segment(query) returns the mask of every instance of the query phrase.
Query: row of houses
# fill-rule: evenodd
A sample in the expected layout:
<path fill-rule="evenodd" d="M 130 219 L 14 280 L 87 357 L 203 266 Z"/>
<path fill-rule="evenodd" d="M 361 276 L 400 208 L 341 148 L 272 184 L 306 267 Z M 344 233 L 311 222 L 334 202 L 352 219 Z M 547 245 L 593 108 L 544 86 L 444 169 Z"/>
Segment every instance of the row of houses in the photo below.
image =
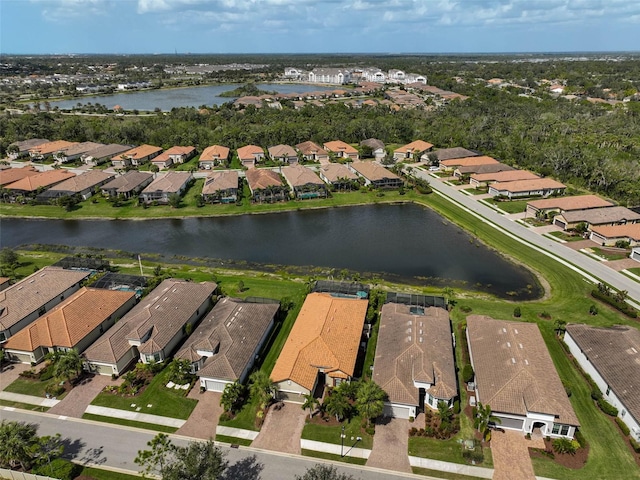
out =
<path fill-rule="evenodd" d="M 402 84 L 409 83 L 415 83 L 426 84 L 427 80 L 426 76 L 414 73 L 405 73 L 404 71 L 396 69 L 391 69 L 386 72 L 376 67 L 358 68 L 315 68 L 310 71 L 294 67 L 286 67 L 284 70 L 284 78 L 291 80 L 306 81 L 312 83 L 335 84 L 357 83 L 362 81 L 381 84 L 388 83 Z"/>

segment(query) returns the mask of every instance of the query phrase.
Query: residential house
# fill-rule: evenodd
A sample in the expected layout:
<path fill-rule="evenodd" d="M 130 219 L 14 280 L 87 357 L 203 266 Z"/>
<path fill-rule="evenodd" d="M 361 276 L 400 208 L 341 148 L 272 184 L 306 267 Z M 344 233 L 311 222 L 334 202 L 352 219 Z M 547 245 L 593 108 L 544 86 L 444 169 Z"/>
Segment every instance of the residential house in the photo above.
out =
<path fill-rule="evenodd" d="M 632 224 L 640 222 L 640 214 L 637 213 L 625 207 L 619 206 L 609 206 L 611 207 L 594 208 L 583 210 L 566 211 L 554 217 L 554 224 L 565 230 L 575 229 L 579 224 L 584 223 L 590 231 L 593 226 L 621 225 Z"/>
<path fill-rule="evenodd" d="M 159 155 L 163 150 L 162 148 L 155 146 L 145 144 L 126 151 L 111 158 L 112 165 L 117 168 L 127 168 L 133 166 L 138 166 L 147 163 L 151 160 Z"/>
<path fill-rule="evenodd" d="M 349 164 L 350 169 L 364 179 L 366 185 L 372 185 L 377 188 L 401 188 L 404 184 L 403 179 L 376 163 L 370 162 L 359 161 Z"/>
<path fill-rule="evenodd" d="M 325 385 L 335 386 L 344 381 L 349 381 L 353 378 L 361 342 L 368 301 L 363 299 L 333 296 L 328 293 L 312 293 L 307 296 L 282 350 L 271 373 L 271 379 L 277 384 L 279 398 L 302 403 L 304 394 L 313 394 L 319 398 Z"/>
<path fill-rule="evenodd" d="M 289 196 L 287 188 L 278 173 L 268 169 L 249 169 L 246 173 L 246 178 L 251 194 L 252 201 L 257 202 L 269 202 L 282 201 L 286 200 Z"/>
<path fill-rule="evenodd" d="M 494 173 L 511 171 L 516 170 L 512 167 L 498 162 L 499 163 L 494 163 L 475 165 L 469 165 L 456 167 L 452 174 L 458 179 L 462 179 L 467 178 L 471 175 L 492 174 Z"/>
<path fill-rule="evenodd" d="M 102 186 L 102 194 L 111 197 L 121 196 L 125 198 L 136 196 L 148 185 L 153 181 L 154 177 L 153 173 L 141 172 L 134 170 L 126 172 L 123 174 L 116 177 L 106 184 Z"/>
<path fill-rule="evenodd" d="M 481 315 L 467 316 L 467 328 L 466 332 L 470 358 L 475 375 L 475 390 L 474 401 L 490 407 L 493 415 L 500 420 L 500 428 L 519 431 L 525 434 L 535 434 L 555 438 L 562 437 L 573 438 L 579 423 L 536 323 L 504 321 Z"/>
<path fill-rule="evenodd" d="M 83 154 L 80 158 L 86 164 L 92 166 L 96 166 L 109 161 L 112 157 L 125 152 L 131 149 L 132 146 L 115 144 L 107 144 L 109 145 L 104 145 Z"/>
<path fill-rule="evenodd" d="M 68 163 L 81 158 L 85 154 L 91 151 L 104 146 L 103 144 L 94 142 L 82 142 L 73 145 L 57 154 L 55 157 L 58 164 Z"/>
<path fill-rule="evenodd" d="M 323 146 L 326 151 L 334 154 L 338 158 L 347 158 L 351 160 L 358 160 L 359 156 L 358 150 L 348 144 L 344 142 L 339 140 L 334 141 L 326 142 Z"/>
<path fill-rule="evenodd" d="M 440 402 L 446 403 L 448 407 L 453 407 L 454 400 L 458 394 L 451 324 L 448 313 L 445 309 L 436 307 L 419 307 L 395 303 L 387 303 L 381 308 L 380 324 L 373 368 L 373 380 L 388 394 L 388 400 L 385 404 L 385 416 L 404 418 L 414 418 L 427 406 L 436 411 Z"/>
<path fill-rule="evenodd" d="M 633 248 L 630 254 L 630 258 L 639 262 L 640 262 L 640 247 L 636 247 L 634 248 Z"/>
<path fill-rule="evenodd" d="M 335 68 L 316 68 L 308 73 L 308 81 L 312 83 L 341 84 L 349 83 L 351 80 L 351 72 L 347 70 Z"/>
<path fill-rule="evenodd" d="M 31 166 L 26 166 L 19 168 L 9 168 L 0 170 L 0 187 L 13 183 L 26 177 L 35 175 L 40 173 L 35 167 Z"/>
<path fill-rule="evenodd" d="M 101 170 L 89 170 L 81 174 L 70 178 L 46 190 L 37 196 L 36 200 L 40 202 L 47 202 L 60 197 L 78 195 L 84 200 L 90 198 L 96 190 L 114 178 L 116 174 L 107 173 Z"/>
<path fill-rule="evenodd" d="M 373 138 L 369 138 L 360 142 L 360 145 L 367 148 L 371 150 L 371 156 L 376 160 L 383 160 L 386 156 L 385 144 L 381 140 Z"/>
<path fill-rule="evenodd" d="M 306 161 L 314 162 L 327 163 L 329 162 L 329 153 L 317 144 L 311 141 L 307 141 L 296 145 L 296 149 L 300 152 Z"/>
<path fill-rule="evenodd" d="M 614 206 L 614 203 L 604 199 L 595 195 L 579 195 L 577 196 L 566 196 L 535 200 L 528 202 L 526 211 L 528 216 L 541 217 L 549 217 L 559 213 L 578 210 L 585 210 L 595 208 L 604 208 Z"/>
<path fill-rule="evenodd" d="M 29 155 L 32 160 L 42 161 L 50 157 L 56 158 L 59 156 L 64 155 L 64 151 L 77 144 L 76 142 L 70 142 L 61 140 L 43 143 L 29 149 Z"/>
<path fill-rule="evenodd" d="M 574 358 L 585 372 L 590 376 L 602 393 L 605 400 L 618 410 L 618 417 L 626 424 L 632 437 L 636 442 L 640 442 L 640 398 L 637 393 L 640 388 L 640 330 L 631 326 L 597 327 L 580 324 L 568 324 L 566 328 L 564 340 Z"/>
<path fill-rule="evenodd" d="M 202 153 L 199 159 L 199 169 L 212 169 L 217 166 L 226 165 L 229 160 L 229 149 L 230 148 L 218 145 L 213 145 L 206 148 Z"/>
<path fill-rule="evenodd" d="M 295 198 L 298 199 L 323 198 L 327 197 L 327 191 L 325 182 L 312 170 L 301 165 L 290 165 L 282 168 L 282 174 L 292 191 Z"/>
<path fill-rule="evenodd" d="M 537 178 L 537 179 L 513 181 L 501 182 L 492 183 L 489 187 L 488 193 L 492 196 L 504 196 L 510 198 L 538 196 L 546 197 L 553 195 L 562 194 L 566 190 L 566 186 L 559 182 L 549 178 Z"/>
<path fill-rule="evenodd" d="M 188 338 L 180 350 L 176 353 L 175 358 L 190 360 L 192 367 L 192 372 L 198 375 L 201 387 L 209 391 L 222 392 L 227 384 L 235 382 L 245 383 L 256 358 L 272 330 L 279 307 L 279 303 L 252 303 L 230 298 L 222 298 Z"/>
<path fill-rule="evenodd" d="M 298 80 L 307 79 L 309 74 L 305 71 L 301 69 L 293 67 L 286 67 L 284 70 L 284 74 L 285 78 L 292 80 Z"/>
<path fill-rule="evenodd" d="M 404 83 L 406 79 L 406 75 L 404 71 L 396 69 L 389 69 L 387 77 L 388 81 L 402 83 Z"/>
<path fill-rule="evenodd" d="M 508 182 L 524 180 L 531 180 L 541 178 L 537 175 L 527 170 L 512 169 L 512 170 L 491 173 L 475 174 L 471 174 L 469 183 L 476 188 L 486 187 L 495 182 Z"/>
<path fill-rule="evenodd" d="M 239 180 L 239 176 L 237 171 L 229 170 L 223 171 L 215 171 L 210 173 L 207 177 L 203 186 L 202 192 L 202 196 L 205 201 L 213 203 L 234 203 L 238 200 Z"/>
<path fill-rule="evenodd" d="M 422 140 L 417 140 L 415 141 L 400 147 L 394 151 L 393 157 L 395 162 L 408 161 L 421 161 L 427 159 L 427 153 L 433 148 L 433 144 Z"/>
<path fill-rule="evenodd" d="M 2 291 L 6 289 L 10 286 L 10 280 L 12 280 L 8 277 L 0 277 L 0 291 Z"/>
<path fill-rule="evenodd" d="M 0 343 L 3 342 L 78 290 L 82 281 L 89 277 L 90 271 L 68 270 L 56 267 L 45 267 L 0 292 Z"/>
<path fill-rule="evenodd" d="M 15 142 L 9 145 L 7 154 L 10 159 L 14 160 L 21 157 L 29 155 L 29 150 L 39 146 L 40 145 L 51 142 L 47 139 L 36 139 L 38 138 Z"/>
<path fill-rule="evenodd" d="M 158 166 L 159 169 L 166 169 L 175 164 L 181 164 L 190 159 L 196 154 L 196 149 L 192 146 L 174 146 L 163 152 L 151 160 L 151 164 Z"/>
<path fill-rule="evenodd" d="M 445 171 L 453 171 L 460 167 L 474 165 L 482 165 L 495 164 L 499 163 L 498 160 L 488 156 L 479 156 L 468 157 L 456 158 L 445 160 L 440 161 L 440 168 Z"/>
<path fill-rule="evenodd" d="M 318 171 L 320 178 L 327 183 L 333 186 L 335 190 L 350 190 L 358 180 L 360 177 L 345 165 L 337 163 L 326 163 L 328 164 L 321 165 Z"/>
<path fill-rule="evenodd" d="M 75 176 L 75 173 L 68 170 L 49 170 L 40 172 L 35 175 L 26 176 L 19 180 L 10 184 L 4 186 L 4 189 L 8 191 L 9 195 L 13 196 L 14 198 L 19 195 L 29 196 L 33 196 L 40 190 L 49 188 Z"/>
<path fill-rule="evenodd" d="M 294 164 L 298 162 L 298 157 L 296 152 L 292 146 L 286 145 L 281 144 L 274 146 L 268 148 L 269 157 L 274 161 L 281 162 L 285 164 Z"/>
<path fill-rule="evenodd" d="M 80 290 L 21 330 L 10 338 L 3 347 L 8 359 L 14 362 L 36 364 L 42 361 L 47 353 L 74 349 L 81 353 L 128 311 L 134 306 L 136 300 L 134 292 L 101 289 L 82 287 Z"/>
<path fill-rule="evenodd" d="M 243 166 L 247 168 L 253 168 L 258 163 L 265 159 L 265 155 L 263 150 L 261 147 L 254 145 L 248 145 L 238 149 L 237 152 L 238 157 Z"/>
<path fill-rule="evenodd" d="M 615 246 L 618 241 L 627 242 L 631 247 L 640 246 L 640 223 L 634 223 L 632 224 L 602 226 L 594 226 L 591 228 L 590 239 L 595 242 L 599 243 L 604 246 Z"/>
<path fill-rule="evenodd" d="M 454 147 L 452 148 L 440 149 L 433 151 L 437 158 L 439 162 L 444 160 L 448 160 L 460 158 L 467 158 L 480 155 L 479 154 L 470 150 L 460 147 Z"/>
<path fill-rule="evenodd" d="M 154 202 L 162 204 L 168 204 L 169 200 L 172 195 L 183 195 L 193 179 L 193 175 L 189 172 L 176 171 L 172 171 L 155 178 L 148 186 L 143 189 L 139 196 L 140 202 L 148 204 Z"/>
<path fill-rule="evenodd" d="M 197 283 L 174 279 L 167 279 L 163 281 L 85 351 L 84 356 L 86 360 L 85 367 L 88 371 L 104 375 L 120 375 L 133 363 L 138 360 L 145 363 L 166 361 L 185 336 L 186 325 L 195 325 L 208 311 L 211 306 L 211 298 L 218 286 L 212 282 Z"/>

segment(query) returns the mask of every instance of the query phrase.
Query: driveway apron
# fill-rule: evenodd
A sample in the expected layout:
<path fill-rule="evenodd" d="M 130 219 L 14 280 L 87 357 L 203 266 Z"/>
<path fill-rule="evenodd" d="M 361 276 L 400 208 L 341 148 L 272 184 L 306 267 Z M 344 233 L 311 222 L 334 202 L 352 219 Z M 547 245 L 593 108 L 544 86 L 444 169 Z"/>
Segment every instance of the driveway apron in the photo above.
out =
<path fill-rule="evenodd" d="M 492 432 L 491 449 L 494 466 L 494 473 L 493 480 L 535 480 L 534 472 L 528 450 L 529 447 L 536 448 L 544 448 L 544 441 L 540 438 L 527 440 L 521 432 L 507 431 L 501 432 L 496 431 Z"/>
<path fill-rule="evenodd" d="M 197 384 L 188 394 L 188 398 L 197 399 L 198 403 L 186 422 L 176 433 L 181 435 L 208 440 L 210 438 L 215 439 L 219 418 L 223 410 L 220 404 L 221 393 L 207 391 L 201 394 Z"/>
<path fill-rule="evenodd" d="M 292 454 L 301 454 L 300 441 L 301 434 L 305 423 L 307 412 L 301 408 L 301 403 L 283 402 L 284 406 L 278 410 L 272 406 L 267 413 L 263 424 L 260 433 L 252 443 L 252 447 Z"/>
<path fill-rule="evenodd" d="M 374 439 L 372 451 L 366 464 L 369 467 L 374 467 L 401 472 L 411 473 L 412 471 L 408 457 L 408 436 L 409 424 L 408 420 L 397 418 L 380 417 L 376 422 Z"/>

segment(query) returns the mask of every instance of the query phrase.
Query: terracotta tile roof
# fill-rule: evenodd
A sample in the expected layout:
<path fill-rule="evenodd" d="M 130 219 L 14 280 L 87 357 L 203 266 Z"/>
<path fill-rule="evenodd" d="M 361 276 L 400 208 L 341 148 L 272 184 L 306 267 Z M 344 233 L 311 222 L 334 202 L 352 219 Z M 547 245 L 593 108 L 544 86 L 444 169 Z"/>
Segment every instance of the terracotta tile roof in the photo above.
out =
<path fill-rule="evenodd" d="M 169 155 L 184 155 L 188 156 L 193 154 L 196 150 L 195 147 L 191 146 L 174 146 L 163 152 Z"/>
<path fill-rule="evenodd" d="M 142 193 L 150 193 L 160 191 L 170 193 L 177 193 L 192 177 L 191 172 L 172 171 L 160 176 L 159 176 L 143 189 Z"/>
<path fill-rule="evenodd" d="M 611 202 L 594 195 L 580 195 L 578 196 L 573 196 L 559 197 L 530 201 L 527 205 L 540 210 L 553 209 L 558 209 L 562 211 L 580 210 L 601 207 L 606 207 L 615 205 Z"/>
<path fill-rule="evenodd" d="M 239 185 L 239 176 L 237 171 L 224 170 L 226 171 L 214 171 L 208 175 L 203 186 L 202 193 L 204 195 L 212 194 L 219 191 L 224 190 L 233 189 L 233 188 L 237 189 Z"/>
<path fill-rule="evenodd" d="M 471 157 L 467 157 L 444 160 L 441 160 L 440 163 L 442 166 L 451 167 L 455 167 L 477 165 L 482 165 L 499 163 L 498 160 L 488 156 L 473 156 Z"/>
<path fill-rule="evenodd" d="M 427 391 L 439 399 L 448 400 L 457 395 L 457 381 L 455 369 L 451 327 L 448 312 L 442 308 L 432 307 L 424 308 L 424 315 L 411 313 L 409 306 L 395 303 L 388 303 L 382 306 L 379 331 L 374 362 L 373 379 L 388 394 L 390 402 L 418 406 L 420 402 L 419 389 L 414 382 L 432 385 Z"/>
<path fill-rule="evenodd" d="M 591 230 L 595 233 L 607 238 L 629 238 L 637 242 L 640 242 L 640 223 L 636 223 L 634 224 L 615 225 L 605 226 L 594 226 Z"/>
<path fill-rule="evenodd" d="M 254 145 L 248 145 L 240 148 L 236 151 L 240 160 L 246 159 L 247 160 L 253 160 L 256 155 L 265 154 L 262 148 L 258 146 Z"/>
<path fill-rule="evenodd" d="M 118 176 L 103 186 L 102 189 L 107 190 L 116 189 L 116 193 L 126 193 L 130 192 L 154 176 L 152 173 L 136 171 L 137 170 L 130 170 L 122 175 Z"/>
<path fill-rule="evenodd" d="M 566 326 L 566 332 L 575 342 L 583 353 L 637 422 L 640 422 L 640 331 L 636 328 L 625 326 L 618 326 L 609 328 L 595 327 L 579 324 L 571 324 Z"/>
<path fill-rule="evenodd" d="M 162 148 L 155 146 L 145 144 L 140 146 L 139 146 L 112 157 L 112 159 L 117 161 L 122 160 L 122 157 L 125 157 L 133 159 L 142 159 L 154 154 L 162 152 Z"/>
<path fill-rule="evenodd" d="M 101 184 L 110 179 L 114 178 L 116 174 L 107 173 L 101 170 L 88 170 L 88 171 L 64 181 L 50 188 L 49 191 L 61 191 L 73 193 L 79 193 L 87 189 Z"/>
<path fill-rule="evenodd" d="M 77 292 L 10 338 L 5 345 L 6 349 L 28 352 L 32 352 L 39 347 L 60 347 L 73 348 L 91 332 L 113 315 L 128 302 L 132 302 L 136 293 L 83 287 Z"/>
<path fill-rule="evenodd" d="M 501 182 L 494 183 L 490 187 L 501 192 L 509 192 L 513 193 L 526 192 L 547 189 L 562 189 L 567 187 L 563 184 L 550 178 L 539 178 L 535 179 Z"/>
<path fill-rule="evenodd" d="M 282 174 L 285 178 L 291 187 L 298 187 L 311 184 L 316 185 L 325 186 L 325 184 L 315 172 L 308 168 L 301 165 L 293 165 L 289 166 L 282 167 Z"/>
<path fill-rule="evenodd" d="M 296 145 L 296 148 L 304 155 L 312 155 L 314 154 L 320 156 L 328 156 L 327 151 L 317 144 L 311 141 L 307 141 Z"/>
<path fill-rule="evenodd" d="M 563 212 L 562 215 L 567 222 L 572 224 L 574 223 L 585 222 L 591 225 L 600 225 L 608 223 L 616 223 L 622 221 L 640 221 L 640 214 L 637 213 L 625 207 L 619 206 L 612 206 L 610 207 L 596 208 L 581 210 L 576 210 Z"/>
<path fill-rule="evenodd" d="M 64 151 L 69 148 L 77 144 L 77 142 L 70 142 L 62 140 L 55 141 L 44 143 L 30 149 L 29 152 L 38 155 L 46 156 L 55 153 L 59 151 Z"/>
<path fill-rule="evenodd" d="M 319 366 L 330 376 L 349 376 L 353 375 L 368 304 L 368 300 L 333 297 L 326 293 L 313 293 L 308 295 L 271 373 L 271 378 L 276 382 L 291 380 L 305 388 L 312 389 L 316 381 Z"/>
<path fill-rule="evenodd" d="M 324 165 L 320 166 L 320 171 L 327 180 L 332 183 L 336 182 L 342 179 L 356 180 L 359 177 L 347 167 L 345 165 L 337 163 L 331 163 Z"/>
<path fill-rule="evenodd" d="M 510 182 L 514 181 L 536 179 L 540 178 L 539 176 L 531 172 L 524 170 L 515 170 L 504 171 L 492 173 L 472 174 L 470 178 L 479 182 Z"/>
<path fill-rule="evenodd" d="M 90 272 L 86 271 L 67 270 L 56 267 L 45 267 L 4 290 L 0 292 L 0 331 L 9 329 L 30 314 L 62 294 L 68 289 L 77 284 L 89 276 Z"/>
<path fill-rule="evenodd" d="M 246 171 L 245 175 L 249 186 L 252 191 L 263 189 L 273 186 L 284 186 L 283 181 L 277 173 L 269 169 L 251 169 Z"/>
<path fill-rule="evenodd" d="M 75 173 L 67 170 L 59 169 L 61 170 L 48 170 L 31 176 L 25 177 L 20 180 L 4 186 L 7 190 L 12 190 L 29 192 L 33 192 L 42 187 L 48 187 L 56 184 L 75 176 Z"/>
<path fill-rule="evenodd" d="M 93 142 L 81 142 L 83 143 L 78 143 L 72 146 L 65 150 L 65 156 L 79 155 L 83 154 L 104 146 L 104 144 Z"/>
<path fill-rule="evenodd" d="M 526 415 L 528 411 L 554 415 L 559 423 L 578 426 L 579 422 L 573 410 L 538 327 L 535 323 L 513 322 L 497 320 L 487 316 L 473 315 L 467 317 L 467 332 L 472 363 L 475 372 L 478 401 L 490 406 L 494 412 L 519 415 Z"/>
<path fill-rule="evenodd" d="M 227 160 L 230 151 L 228 147 L 217 145 L 213 145 L 206 148 L 202 153 L 199 160 L 201 162 L 206 161 L 223 160 Z"/>
<path fill-rule="evenodd" d="M 0 186 L 10 184 L 29 176 L 37 175 L 39 172 L 35 167 L 31 166 L 26 166 L 21 168 L 11 168 L 0 170 Z"/>
<path fill-rule="evenodd" d="M 393 152 L 396 153 L 421 153 L 426 151 L 432 148 L 434 144 L 421 140 L 417 140 L 410 143 L 400 147 Z"/>
<path fill-rule="evenodd" d="M 358 161 L 351 163 L 351 167 L 359 173 L 366 178 L 371 181 L 376 181 L 386 179 L 401 179 L 397 175 L 391 172 L 387 169 L 373 162 Z"/>
<path fill-rule="evenodd" d="M 176 353 L 175 357 L 199 360 L 204 356 L 197 352 L 208 352 L 205 356 L 204 366 L 198 371 L 197 376 L 235 381 L 239 379 L 248 364 L 252 363 L 260 342 L 273 322 L 275 315 L 279 308 L 279 304 L 249 303 L 227 298 L 222 298 L 202 321 L 197 328 L 189 337 L 182 348 Z"/>
<path fill-rule="evenodd" d="M 297 153 L 291 146 L 287 145 L 280 144 L 280 145 L 273 146 L 268 148 L 268 152 L 270 157 L 274 158 L 287 157 L 297 157 Z"/>
<path fill-rule="evenodd" d="M 336 153 L 343 152 L 347 154 L 351 154 L 358 153 L 358 150 L 346 143 L 340 140 L 337 140 L 324 143 L 324 148 L 328 151 Z"/>

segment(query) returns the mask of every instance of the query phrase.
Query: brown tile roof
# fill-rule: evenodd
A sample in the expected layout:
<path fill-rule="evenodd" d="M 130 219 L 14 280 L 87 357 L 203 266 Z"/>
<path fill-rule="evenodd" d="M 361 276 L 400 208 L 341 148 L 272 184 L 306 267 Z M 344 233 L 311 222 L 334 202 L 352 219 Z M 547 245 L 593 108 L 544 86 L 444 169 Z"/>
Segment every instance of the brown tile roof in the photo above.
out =
<path fill-rule="evenodd" d="M 264 154 L 264 152 L 262 148 L 258 146 L 254 145 L 247 145 L 237 149 L 238 158 L 241 160 L 245 159 L 249 160 L 253 160 L 255 157 L 255 155 Z"/>
<path fill-rule="evenodd" d="M 555 415 L 559 423 L 578 426 L 579 423 L 537 325 L 533 323 L 503 321 L 480 315 L 467 316 L 467 332 L 472 363 L 475 372 L 478 401 L 490 406 L 494 412 L 519 415 L 526 415 L 528 411 Z"/>
<path fill-rule="evenodd" d="M 85 356 L 88 360 L 96 362 L 113 363 L 117 362 L 132 348 L 128 339 L 141 340 L 147 333 L 151 332 L 150 337 L 138 348 L 141 352 L 146 349 L 159 347 L 164 348 L 173 337 L 183 328 L 187 321 L 207 298 L 211 297 L 217 287 L 216 283 L 210 282 L 196 283 L 173 279 L 166 279 L 93 344 L 85 351 Z M 149 352 L 156 353 L 160 349 Z"/>
<path fill-rule="evenodd" d="M 311 141 L 307 141 L 296 145 L 296 148 L 304 155 L 311 155 L 316 154 L 314 155 L 324 156 L 328 155 L 327 151 L 317 144 Z"/>
<path fill-rule="evenodd" d="M 492 173 L 472 174 L 470 178 L 479 182 L 510 182 L 514 181 L 536 179 L 541 177 L 529 171 L 523 170 L 515 170 L 504 171 Z"/>
<path fill-rule="evenodd" d="M 56 141 L 48 142 L 36 146 L 30 149 L 29 152 L 35 154 L 44 156 L 49 155 L 55 153 L 59 151 L 64 151 L 69 148 L 77 144 L 77 142 L 70 142 L 63 140 L 58 140 Z"/>
<path fill-rule="evenodd" d="M 440 163 L 442 166 L 451 167 L 455 167 L 477 165 L 482 165 L 499 163 L 498 160 L 488 156 L 473 156 L 471 157 L 467 157 L 444 160 L 441 160 Z"/>
<path fill-rule="evenodd" d="M 351 168 L 355 170 L 370 181 L 376 181 L 386 179 L 399 179 L 400 177 L 374 162 L 356 161 L 351 164 Z"/>
<path fill-rule="evenodd" d="M 150 183 L 141 193 L 148 193 L 160 191 L 170 193 L 176 193 L 192 178 L 192 174 L 189 172 L 174 171 L 164 174 L 166 175 L 159 176 Z"/>
<path fill-rule="evenodd" d="M 174 146 L 163 152 L 168 154 L 169 155 L 184 155 L 188 156 L 193 154 L 196 150 L 194 146 Z"/>
<path fill-rule="evenodd" d="M 88 277 L 90 272 L 85 271 L 67 270 L 56 267 L 45 267 L 4 290 L 0 292 L 0 331 L 9 329 L 30 314 L 62 294 L 68 289 Z"/>
<path fill-rule="evenodd" d="M 31 166 L 26 166 L 21 168 L 11 168 L 0 170 L 0 186 L 10 184 L 29 176 L 37 175 L 39 172 L 35 167 Z"/>
<path fill-rule="evenodd" d="M 331 163 L 320 166 L 320 171 L 325 178 L 331 183 L 336 182 L 342 179 L 356 180 L 359 177 L 347 167 L 345 165 L 337 163 Z"/>
<path fill-rule="evenodd" d="M 581 210 L 576 210 L 563 212 L 562 215 L 567 222 L 572 224 L 574 223 L 585 222 L 591 225 L 599 225 L 609 223 L 616 223 L 622 221 L 640 221 L 640 214 L 637 213 L 625 207 L 619 206 L 612 206 L 610 207 L 596 208 Z"/>
<path fill-rule="evenodd" d="M 394 153 L 398 152 L 399 153 L 406 153 L 410 152 L 415 153 L 421 153 L 426 151 L 432 148 L 434 144 L 421 140 L 417 140 L 410 143 L 400 147 L 395 150 Z"/>
<path fill-rule="evenodd" d="M 490 187 L 501 192 L 504 191 L 513 193 L 526 192 L 547 189 L 562 189 L 567 187 L 563 184 L 550 178 L 539 178 L 535 179 L 501 182 L 494 183 Z"/>
<path fill-rule="evenodd" d="M 203 356 L 197 352 L 209 352 L 205 357 L 204 366 L 198 371 L 197 376 L 235 381 L 240 378 L 247 365 L 253 362 L 256 351 L 270 326 L 279 307 L 278 303 L 272 304 L 249 303 L 224 297 L 202 321 L 197 328 L 189 337 L 182 348 L 176 353 L 175 357 L 199 360 Z"/>
<path fill-rule="evenodd" d="M 368 304 L 368 300 L 333 297 L 326 293 L 313 293 L 308 295 L 271 373 L 271 378 L 276 382 L 291 380 L 309 390 L 313 388 L 318 372 L 318 367 L 322 367 L 327 375 L 344 377 L 353 375 Z"/>
<path fill-rule="evenodd" d="M 112 157 L 112 161 L 113 160 L 119 161 L 124 157 L 135 159 L 142 159 L 147 157 L 156 153 L 162 152 L 162 148 L 155 146 L 145 144 L 140 146 L 139 146 Z"/>
<path fill-rule="evenodd" d="M 451 327 L 448 312 L 442 308 L 432 307 L 424 308 L 424 315 L 411 313 L 409 306 L 395 303 L 388 303 L 382 306 L 379 331 L 374 362 L 373 379 L 388 395 L 391 403 L 419 406 L 419 389 L 414 382 L 432 385 L 427 391 L 439 399 L 448 400 L 457 395 L 457 382 L 455 369 Z"/>
<path fill-rule="evenodd" d="M 571 324 L 566 327 L 567 333 L 575 342 L 583 353 L 637 422 L 640 422 L 640 331 L 636 328 L 625 326 L 618 326 L 609 328 L 595 327 L 579 324 Z"/>
<path fill-rule="evenodd" d="M 10 338 L 5 345 L 6 349 L 28 352 L 33 352 L 39 347 L 60 347 L 73 348 L 103 322 L 108 319 L 135 296 L 135 292 L 118 291 L 83 287 L 77 292 Z"/>
<path fill-rule="evenodd" d="M 59 170 L 48 170 L 22 179 L 4 186 L 7 190 L 13 190 L 31 192 L 35 191 L 39 188 L 52 186 L 65 180 L 74 177 L 76 173 L 66 170 L 61 169 Z"/>
<path fill-rule="evenodd" d="M 50 188 L 49 191 L 62 191 L 74 193 L 79 193 L 88 188 L 91 188 L 115 177 L 115 174 L 107 173 L 101 170 L 88 170 L 88 171 L 64 181 Z"/>
<path fill-rule="evenodd" d="M 531 201 L 526 204 L 539 210 L 554 209 L 558 209 L 562 211 L 580 210 L 601 207 L 607 207 L 615 205 L 611 202 L 594 195 L 581 195 L 577 196 L 556 197 Z"/>
<path fill-rule="evenodd" d="M 199 160 L 200 162 L 205 161 L 223 160 L 227 160 L 230 151 L 228 147 L 217 145 L 213 145 L 206 148 L 202 153 Z"/>
<path fill-rule="evenodd" d="M 41 139 L 35 138 L 37 139 L 32 139 L 21 141 L 14 142 L 14 143 L 10 145 L 15 145 L 19 150 L 19 152 L 24 152 L 43 144 L 51 142 L 47 139 Z"/>
<path fill-rule="evenodd" d="M 459 158 L 478 156 L 479 155 L 474 152 L 461 147 L 455 147 L 451 148 L 434 150 L 435 155 L 436 154 L 439 161 L 448 160 Z"/>
<path fill-rule="evenodd" d="M 291 146 L 287 145 L 280 144 L 280 145 L 273 146 L 268 148 L 268 152 L 270 157 L 274 158 L 285 157 L 297 157 L 297 153 Z"/>
<path fill-rule="evenodd" d="M 130 192 L 142 184 L 150 179 L 153 175 L 152 173 L 136 171 L 137 170 L 131 170 L 121 175 L 116 177 L 101 188 L 104 190 L 116 189 L 117 193 L 125 193 Z"/>
<path fill-rule="evenodd" d="M 131 149 L 131 146 L 126 145 L 114 144 L 107 144 L 99 147 L 93 150 L 87 152 L 83 157 L 90 157 L 94 159 L 101 159 L 109 157 L 113 157 L 115 155 L 120 154 Z"/>
<path fill-rule="evenodd" d="M 347 154 L 354 153 L 358 153 L 358 150 L 350 145 L 340 140 L 337 140 L 324 143 L 324 148 L 328 151 L 336 153 L 343 152 Z"/>
<path fill-rule="evenodd" d="M 249 186 L 252 191 L 263 189 L 273 186 L 284 186 L 283 181 L 277 173 L 269 169 L 251 169 L 246 171 L 245 175 Z"/>
<path fill-rule="evenodd" d="M 505 164 L 501 163 L 489 163 L 491 164 L 475 165 L 461 166 L 456 168 L 456 172 L 458 172 L 463 175 L 468 174 L 477 174 L 494 173 L 506 171 L 510 171 L 515 170 L 514 168 Z"/>
<path fill-rule="evenodd" d="M 593 226 L 592 231 L 607 238 L 623 238 L 621 237 L 629 238 L 637 242 L 640 242 L 640 223 L 633 224 L 616 225 L 604 226 Z"/>
<path fill-rule="evenodd" d="M 366 146 L 372 149 L 372 150 L 383 149 L 385 148 L 385 144 L 381 140 L 374 138 L 370 138 L 360 142 L 361 146 Z M 367 103 L 366 101 L 362 103 Z M 374 104 L 376 104 L 375 101 Z"/>
<path fill-rule="evenodd" d="M 78 143 L 72 146 L 65 150 L 65 155 L 67 156 L 83 154 L 104 146 L 104 144 L 93 142 L 81 142 L 83 143 Z"/>
<path fill-rule="evenodd" d="M 292 165 L 290 166 L 286 166 L 282 168 L 282 174 L 285 178 L 291 187 L 298 187 L 310 184 L 324 186 L 326 185 L 314 171 L 301 165 Z"/>
<path fill-rule="evenodd" d="M 212 194 L 219 191 L 224 190 L 233 189 L 233 188 L 237 189 L 239 185 L 239 176 L 237 171 L 226 170 L 224 171 L 214 171 L 208 175 L 203 186 L 202 193 L 204 195 Z"/>

